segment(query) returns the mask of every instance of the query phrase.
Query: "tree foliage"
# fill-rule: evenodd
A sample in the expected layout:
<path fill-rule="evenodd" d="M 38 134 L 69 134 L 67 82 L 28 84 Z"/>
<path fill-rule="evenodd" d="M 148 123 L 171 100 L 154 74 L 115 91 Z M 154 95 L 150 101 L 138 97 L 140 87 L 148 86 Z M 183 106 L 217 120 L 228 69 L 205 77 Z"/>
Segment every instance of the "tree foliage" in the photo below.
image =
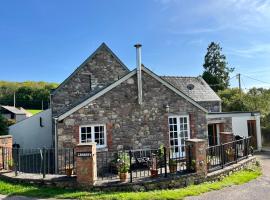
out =
<path fill-rule="evenodd" d="M 211 42 L 207 49 L 207 52 L 204 59 L 204 65 L 203 63 L 204 71 L 202 77 L 211 87 L 214 91 L 224 90 L 224 89 L 228 88 L 229 84 L 229 75 L 234 69 L 229 67 L 224 54 L 222 54 L 222 49 L 218 43 L 212 42 Z"/>
<path fill-rule="evenodd" d="M 8 123 L 6 119 L 0 114 L 0 135 L 7 135 L 8 133 Z"/>
<path fill-rule="evenodd" d="M 233 88 L 229 89 L 229 88 L 222 91 L 219 91 L 218 93 L 222 100 L 222 107 L 223 111 L 227 112 L 232 111 L 259 111 L 261 114 L 261 123 L 263 127 L 270 127 L 270 89 L 258 88 L 252 88 L 245 92 L 241 92 L 241 95 L 239 92 L 238 88 Z"/>
<path fill-rule="evenodd" d="M 22 82 L 14 82 L 0 81 L 0 104 L 5 105 L 13 105 L 13 101 L 14 93 L 15 91 L 16 97 L 16 105 L 17 107 L 21 107 L 35 109 L 41 109 L 42 105 L 42 101 L 43 101 L 44 109 L 48 108 L 50 91 L 58 86 L 59 85 L 55 83 L 37 82 L 30 81 Z"/>

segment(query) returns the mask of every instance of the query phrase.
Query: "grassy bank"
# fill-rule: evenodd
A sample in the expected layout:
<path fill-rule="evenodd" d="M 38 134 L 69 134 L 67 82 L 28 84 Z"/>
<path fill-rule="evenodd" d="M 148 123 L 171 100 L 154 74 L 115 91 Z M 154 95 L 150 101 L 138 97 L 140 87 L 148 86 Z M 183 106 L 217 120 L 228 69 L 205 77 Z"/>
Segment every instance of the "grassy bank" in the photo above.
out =
<path fill-rule="evenodd" d="M 34 115 L 37 114 L 43 110 L 38 110 L 28 109 L 27 111 Z"/>
<path fill-rule="evenodd" d="M 89 192 L 70 190 L 65 189 L 49 188 L 41 188 L 34 186 L 22 184 L 13 184 L 4 181 L 0 181 L 0 193 L 8 195 L 18 195 L 34 197 L 49 198 L 55 198 L 88 199 L 92 200 L 101 199 L 107 199 L 122 200 L 126 199 L 135 200 L 141 200 L 156 199 L 154 200 L 169 199 L 171 200 L 176 199 L 183 199 L 184 197 L 197 195 L 214 190 L 218 190 L 228 186 L 237 185 L 243 184 L 257 178 L 257 177 L 261 175 L 261 171 L 259 167 L 254 167 L 254 168 L 241 171 L 235 173 L 227 177 L 220 181 L 212 183 L 205 183 L 198 185 L 192 185 L 185 188 L 180 189 L 168 190 L 159 190 L 144 192 L 110 192 L 112 193 L 104 192 Z"/>

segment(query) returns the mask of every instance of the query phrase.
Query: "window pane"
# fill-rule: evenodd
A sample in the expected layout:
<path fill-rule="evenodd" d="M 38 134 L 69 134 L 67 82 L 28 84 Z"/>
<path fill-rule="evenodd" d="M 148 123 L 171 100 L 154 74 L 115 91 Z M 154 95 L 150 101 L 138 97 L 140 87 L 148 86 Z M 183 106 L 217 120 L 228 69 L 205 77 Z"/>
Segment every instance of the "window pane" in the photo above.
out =
<path fill-rule="evenodd" d="M 184 118 L 184 123 L 187 123 L 187 117 Z"/>
<path fill-rule="evenodd" d="M 170 132 L 170 138 L 173 138 L 173 132 Z"/>
<path fill-rule="evenodd" d="M 99 138 L 99 133 L 95 133 L 95 139 L 99 139 L 100 137 Z"/>
<path fill-rule="evenodd" d="M 174 142 L 175 145 L 178 145 L 178 139 L 175 139 Z"/>
<path fill-rule="evenodd" d="M 86 127 L 81 127 L 81 133 L 86 133 Z"/>
<path fill-rule="evenodd" d="M 85 142 L 86 140 L 86 134 L 81 134 L 81 142 Z"/>
<path fill-rule="evenodd" d="M 95 126 L 94 130 L 95 128 L 95 132 L 99 132 L 99 126 Z"/>
<path fill-rule="evenodd" d="M 177 124 L 177 119 L 175 118 L 173 118 L 173 123 L 176 124 Z"/>
<path fill-rule="evenodd" d="M 177 131 L 177 125 L 174 125 L 174 131 Z"/>
<path fill-rule="evenodd" d="M 179 152 L 179 148 L 177 147 L 175 147 L 175 152 Z"/>
<path fill-rule="evenodd" d="M 177 138 L 177 132 L 174 132 L 174 138 Z"/>
<path fill-rule="evenodd" d="M 181 125 L 183 122 L 183 118 L 181 116 L 180 121 Z"/>
<path fill-rule="evenodd" d="M 100 126 L 100 132 L 103 132 L 104 131 L 104 127 L 102 126 Z"/>
<path fill-rule="evenodd" d="M 104 145 L 104 139 L 101 139 L 100 141 L 100 145 Z"/>
<path fill-rule="evenodd" d="M 170 140 L 171 147 L 172 146 L 174 145 L 173 140 Z"/>
<path fill-rule="evenodd" d="M 172 118 L 169 118 L 169 124 L 172 124 L 173 122 Z"/>
<path fill-rule="evenodd" d="M 87 133 L 91 133 L 91 127 L 87 127 Z"/>
<path fill-rule="evenodd" d="M 87 139 L 91 139 L 91 134 L 87 134 Z"/>
<path fill-rule="evenodd" d="M 173 131 L 173 126 L 172 125 L 168 126 L 170 127 L 170 131 Z"/>

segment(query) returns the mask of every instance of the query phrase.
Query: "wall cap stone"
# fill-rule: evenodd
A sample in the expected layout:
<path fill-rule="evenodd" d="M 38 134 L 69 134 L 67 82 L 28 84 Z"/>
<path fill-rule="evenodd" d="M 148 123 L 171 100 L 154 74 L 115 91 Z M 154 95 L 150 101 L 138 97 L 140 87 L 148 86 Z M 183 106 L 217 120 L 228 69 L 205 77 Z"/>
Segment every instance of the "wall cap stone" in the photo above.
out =
<path fill-rule="evenodd" d="M 76 146 L 94 146 L 95 145 L 96 147 L 96 142 L 89 142 L 87 143 L 80 143 Z"/>
<path fill-rule="evenodd" d="M 207 142 L 207 140 L 203 139 L 199 139 L 195 138 L 197 139 L 191 139 L 185 140 L 188 142 Z"/>
<path fill-rule="evenodd" d="M 0 139 L 5 138 L 12 138 L 14 136 L 10 135 L 3 135 L 5 136 L 0 136 Z"/>

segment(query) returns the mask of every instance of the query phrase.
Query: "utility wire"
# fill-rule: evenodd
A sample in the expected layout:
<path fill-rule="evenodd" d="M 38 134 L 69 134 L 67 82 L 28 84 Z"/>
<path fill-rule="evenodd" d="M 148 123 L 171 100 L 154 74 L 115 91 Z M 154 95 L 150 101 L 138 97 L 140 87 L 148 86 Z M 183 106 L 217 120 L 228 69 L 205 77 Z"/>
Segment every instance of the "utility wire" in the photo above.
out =
<path fill-rule="evenodd" d="M 259 82 L 267 84 L 270 84 L 269 82 L 263 81 L 249 76 L 244 74 L 241 75 L 244 75 L 246 77 Z"/>

